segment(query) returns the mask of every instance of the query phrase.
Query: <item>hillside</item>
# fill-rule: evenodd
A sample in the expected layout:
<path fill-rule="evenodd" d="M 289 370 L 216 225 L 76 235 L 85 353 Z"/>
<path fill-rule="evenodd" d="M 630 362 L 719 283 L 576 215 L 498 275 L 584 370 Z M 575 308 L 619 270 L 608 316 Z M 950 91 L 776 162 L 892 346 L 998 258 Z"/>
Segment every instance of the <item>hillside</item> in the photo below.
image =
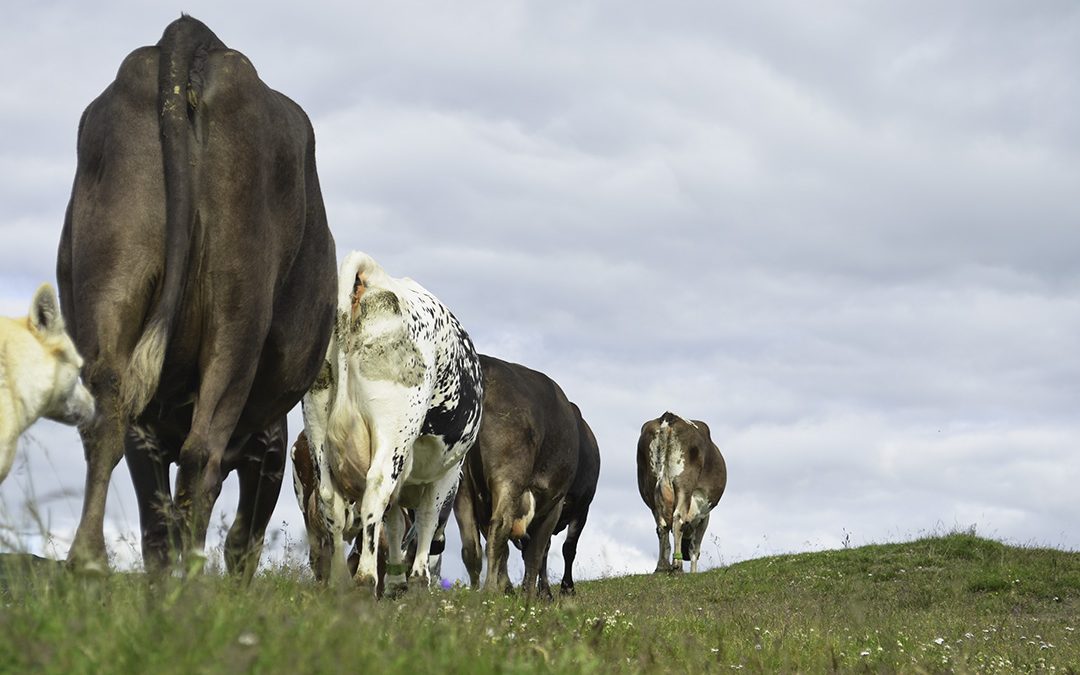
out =
<path fill-rule="evenodd" d="M 52 565 L 35 565 L 29 574 L 6 569 L 0 625 L 0 670 L 62 672 L 406 672 L 600 672 L 841 671 L 1076 672 L 1080 664 L 1080 554 L 1046 549 L 1012 547 L 964 533 L 903 543 L 762 558 L 695 575 L 664 576 L 640 575 L 578 583 L 578 597 L 529 605 L 518 597 L 490 597 L 460 588 L 376 603 L 358 593 L 332 594 L 314 586 L 303 571 L 283 568 L 258 577 L 250 589 L 212 575 L 186 582 L 169 578 L 154 588 L 138 575 L 119 575 L 103 580 L 72 579 Z"/>

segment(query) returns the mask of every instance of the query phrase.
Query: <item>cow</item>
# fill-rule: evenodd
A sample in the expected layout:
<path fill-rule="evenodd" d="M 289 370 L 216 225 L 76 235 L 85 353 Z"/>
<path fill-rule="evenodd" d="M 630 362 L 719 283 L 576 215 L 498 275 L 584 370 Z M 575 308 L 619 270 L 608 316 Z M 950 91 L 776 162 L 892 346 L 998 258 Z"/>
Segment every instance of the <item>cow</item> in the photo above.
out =
<path fill-rule="evenodd" d="M 405 521 L 398 506 L 415 509 L 417 548 L 407 583 L 426 587 L 430 584 L 429 558 L 436 531 L 441 529 L 456 491 L 462 462 L 480 430 L 483 385 L 479 361 L 469 336 L 451 312 L 428 291 L 411 279 L 391 277 L 367 254 L 355 250 L 344 259 L 339 274 L 337 319 L 323 369 L 303 401 L 305 428 L 319 490 L 315 491 L 315 505 L 307 507 L 311 548 L 329 554 L 329 583 L 336 585 L 346 579 L 343 535 L 350 526 L 360 529 L 361 550 L 354 581 L 378 594 L 377 550 L 385 514 L 389 548 L 386 587 L 396 594 L 404 590 L 406 567 L 401 556 Z"/>
<path fill-rule="evenodd" d="M 642 427 L 637 450 L 638 487 L 641 497 L 654 516 L 659 544 L 659 556 L 655 572 L 683 572 L 683 559 L 690 559 L 692 573 L 697 571 L 701 543 L 708 525 L 710 513 L 719 501 L 726 487 L 727 473 L 724 458 L 712 440 L 709 428 L 704 422 L 685 419 L 671 412 L 666 412 L 659 417 L 646 422 Z M 669 536 L 674 539 L 674 556 L 672 552 Z"/>
<path fill-rule="evenodd" d="M 560 585 L 560 592 L 564 595 L 574 595 L 575 591 L 572 570 L 576 557 L 579 538 L 586 523 L 590 506 L 595 495 L 600 469 L 600 457 L 598 445 L 594 433 L 582 417 L 579 407 L 571 402 L 578 422 L 579 440 L 578 464 L 574 476 L 574 480 L 564 500 L 559 519 L 552 536 L 568 530 L 562 549 L 564 566 L 564 572 Z M 548 578 L 547 550 L 541 567 L 538 590 L 542 595 L 551 596 Z"/>
<path fill-rule="evenodd" d="M 71 425 L 83 424 L 94 415 L 94 399 L 79 378 L 83 360 L 65 329 L 64 321 L 52 286 L 46 282 L 38 288 L 32 299 L 28 316 L 20 318 L 0 317 L 0 483 L 6 478 L 12 468 L 19 436 L 41 417 Z"/>
<path fill-rule="evenodd" d="M 560 521 L 564 502 L 574 485 L 581 454 L 579 449 L 584 432 L 578 412 L 559 386 L 543 373 L 486 355 L 480 357 L 484 378 L 484 414 L 477 443 L 467 456 L 454 511 L 462 537 L 462 555 L 473 588 L 478 588 L 483 556 L 479 535 L 485 537 L 488 572 L 484 585 L 486 591 L 503 591 L 512 588 L 507 572 L 508 542 L 512 541 L 521 548 L 525 566 L 523 589 L 529 598 L 537 592 L 541 568 L 545 566 L 550 539 Z M 589 489 L 588 465 L 582 473 L 582 486 L 566 522 L 576 522 L 573 549 L 585 516 L 577 510 L 583 506 L 585 513 L 595 488 L 595 475 Z M 538 588 L 550 597 L 550 589 L 543 583 Z M 563 579 L 572 588 L 572 576 Z"/>
<path fill-rule="evenodd" d="M 86 362 L 82 373 L 99 406 L 94 420 L 81 428 L 87 468 L 84 504 L 67 562 L 79 570 L 107 570 L 103 520 L 110 475 L 125 451 L 139 504 L 144 564 L 149 571 L 165 571 L 176 559 L 177 543 L 188 570 L 200 570 L 211 510 L 227 473 L 236 469 L 242 482 L 238 520 L 243 531 L 231 541 L 250 550 L 233 552 L 231 570 L 247 574 L 272 504 L 280 491 L 285 442 L 280 421 L 310 387 L 321 366 L 334 323 L 335 245 L 327 224 L 315 163 L 315 138 L 307 115 L 294 101 L 264 85 L 246 55 L 229 48 L 204 24 L 184 14 L 166 27 L 158 44 L 133 50 L 123 61 L 113 82 L 86 109 L 79 124 L 76 173 L 58 250 L 57 271 L 63 315 Z M 169 486 L 169 463 L 178 463 L 174 495 Z"/>
<path fill-rule="evenodd" d="M 305 432 L 301 431 L 294 442 L 290 454 L 293 466 L 294 489 L 304 521 L 309 540 L 309 563 L 317 581 L 325 583 L 329 580 L 330 563 L 333 552 L 330 539 L 331 533 L 320 530 L 316 491 L 320 489 L 319 478 Z M 359 504 L 351 503 L 346 519 L 347 525 L 343 533 L 344 542 L 351 545 L 347 560 L 350 575 L 354 575 L 359 563 L 361 544 L 357 513 Z M 441 555 L 445 547 L 444 527 L 448 516 L 440 513 L 440 524 L 435 533 L 429 553 L 429 572 L 433 578 L 441 578 Z M 402 511 L 407 533 L 402 544 L 403 563 L 410 567 L 416 556 L 415 512 L 399 507 Z M 389 547 L 384 530 L 379 542 L 378 563 L 378 577 L 381 581 L 385 577 Z M 376 592 L 381 595 L 385 589 L 381 582 Z"/>

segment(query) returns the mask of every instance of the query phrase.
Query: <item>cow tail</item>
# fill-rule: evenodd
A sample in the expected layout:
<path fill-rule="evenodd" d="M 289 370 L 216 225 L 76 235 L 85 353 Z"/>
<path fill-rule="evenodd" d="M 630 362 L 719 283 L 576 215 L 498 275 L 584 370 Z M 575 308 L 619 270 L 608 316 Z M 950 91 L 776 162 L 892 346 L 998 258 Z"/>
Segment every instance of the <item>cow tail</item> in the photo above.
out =
<path fill-rule="evenodd" d="M 202 93 L 205 62 L 210 48 L 226 48 L 206 26 L 184 15 L 168 27 L 159 42 L 158 100 L 159 126 L 164 172 L 166 203 L 164 273 L 155 300 L 151 304 L 141 336 L 132 353 L 127 372 L 120 385 L 121 410 L 133 417 L 141 413 L 157 390 L 166 353 L 187 281 L 187 272 L 193 244 L 196 215 L 193 203 L 192 119 Z"/>
<path fill-rule="evenodd" d="M 520 497 L 517 512 L 519 515 L 512 521 L 510 538 L 516 541 L 527 539 L 527 531 L 535 515 L 536 499 L 530 490 L 525 490 Z"/>
<path fill-rule="evenodd" d="M 662 424 L 657 431 L 656 443 L 658 447 L 657 460 L 654 470 L 657 477 L 657 483 L 655 488 L 654 501 L 664 521 L 670 526 L 673 522 L 675 503 L 674 481 L 672 477 L 673 471 L 669 466 L 670 446 L 672 439 L 672 431 L 669 424 Z"/>

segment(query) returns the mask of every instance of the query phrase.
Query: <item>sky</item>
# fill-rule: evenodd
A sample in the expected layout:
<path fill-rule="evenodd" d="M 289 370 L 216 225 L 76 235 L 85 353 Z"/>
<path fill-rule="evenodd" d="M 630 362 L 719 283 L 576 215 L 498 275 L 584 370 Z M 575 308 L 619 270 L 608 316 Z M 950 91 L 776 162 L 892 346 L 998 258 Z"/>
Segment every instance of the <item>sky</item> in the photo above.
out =
<path fill-rule="evenodd" d="M 208 24 L 226 44 L 247 54 L 266 83 L 298 101 L 315 125 L 319 176 L 339 258 L 354 248 L 369 252 L 392 274 L 418 280 L 456 313 L 480 351 L 541 370 L 558 382 L 595 430 L 603 459 L 599 487 L 578 551 L 577 578 L 652 571 L 658 554 L 653 522 L 636 489 L 635 450 L 641 424 L 667 410 L 707 422 L 728 463 L 728 490 L 712 515 L 702 560 L 709 567 L 770 554 L 882 543 L 965 529 L 1011 543 L 1079 550 L 1080 329 L 1080 8 L 1071 2 L 752 3 L 464 2 L 155 3 L 17 2 L 0 26 L 0 314 L 23 315 L 39 282 L 54 280 L 56 247 L 74 173 L 76 130 L 81 110 L 109 84 L 126 53 L 157 38 L 182 9 Z M 0 489 L 0 545 L 63 557 L 79 515 L 85 466 L 75 430 L 42 421 L 23 439 L 14 471 Z M 116 564 L 138 565 L 138 521 L 127 470 L 120 466 L 113 476 L 107 527 Z M 272 525 L 270 560 L 305 557 L 302 522 L 287 478 Z M 211 542 L 236 510 L 234 477 L 219 500 Z M 462 576 L 455 524 L 451 524 L 444 574 Z"/>

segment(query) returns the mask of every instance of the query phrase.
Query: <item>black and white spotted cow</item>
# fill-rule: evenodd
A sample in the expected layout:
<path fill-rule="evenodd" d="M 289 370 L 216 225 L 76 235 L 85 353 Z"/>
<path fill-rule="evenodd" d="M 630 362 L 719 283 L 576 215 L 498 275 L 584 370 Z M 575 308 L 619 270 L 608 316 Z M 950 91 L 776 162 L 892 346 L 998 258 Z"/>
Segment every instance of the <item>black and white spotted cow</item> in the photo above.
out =
<path fill-rule="evenodd" d="M 425 586 L 430 583 L 428 560 L 434 534 L 442 529 L 457 488 L 462 460 L 476 439 L 480 426 L 483 386 L 479 361 L 471 340 L 452 313 L 428 291 L 411 279 L 390 277 L 367 253 L 351 252 L 340 267 L 336 325 L 321 374 L 304 399 L 305 426 L 318 486 L 309 514 L 309 541 L 330 555 L 329 578 L 335 583 L 347 577 L 343 534 L 354 527 L 360 529 L 361 554 L 354 578 L 357 584 L 378 588 L 377 551 L 384 515 L 389 551 L 387 586 L 393 590 L 404 584 L 406 568 L 401 556 L 404 521 L 398 506 L 415 509 L 417 548 L 409 579 Z"/>

